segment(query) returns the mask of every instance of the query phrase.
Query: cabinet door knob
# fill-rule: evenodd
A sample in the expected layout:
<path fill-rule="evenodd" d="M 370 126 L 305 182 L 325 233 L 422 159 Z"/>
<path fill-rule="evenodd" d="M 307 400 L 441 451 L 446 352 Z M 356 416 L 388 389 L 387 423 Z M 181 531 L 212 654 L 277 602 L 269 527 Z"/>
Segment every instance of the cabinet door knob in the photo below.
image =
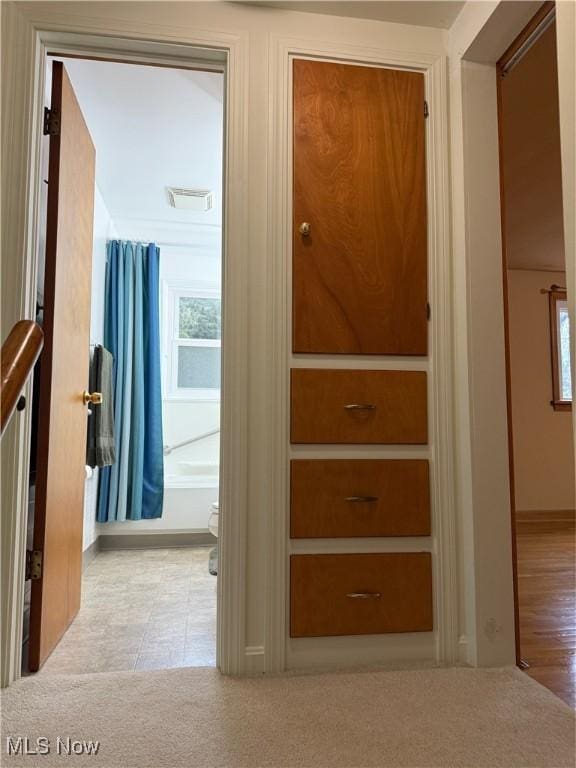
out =
<path fill-rule="evenodd" d="M 307 222 L 302 222 L 299 227 L 299 231 L 302 236 L 306 237 L 310 235 L 311 225 Z"/>
<path fill-rule="evenodd" d="M 367 496 L 349 496 L 345 498 L 345 501 L 351 503 L 369 503 L 376 502 L 380 499 L 376 496 L 365 495 Z"/>

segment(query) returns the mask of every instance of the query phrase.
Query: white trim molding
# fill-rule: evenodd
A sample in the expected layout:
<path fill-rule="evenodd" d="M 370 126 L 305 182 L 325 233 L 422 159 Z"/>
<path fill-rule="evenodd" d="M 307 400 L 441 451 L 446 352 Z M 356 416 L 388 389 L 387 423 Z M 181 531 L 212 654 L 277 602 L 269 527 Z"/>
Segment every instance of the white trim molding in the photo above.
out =
<path fill-rule="evenodd" d="M 461 588 L 460 605 L 460 661 L 475 666 L 499 666 L 515 664 L 515 630 L 506 391 L 504 321 L 496 71 L 496 62 L 538 9 L 539 2 L 511 3 L 496 0 L 488 3 L 467 3 L 449 32 L 452 207 L 454 351 L 455 490 L 458 513 L 458 544 Z"/>
<path fill-rule="evenodd" d="M 40 178 L 39 170 L 45 53 L 71 51 L 112 55 L 130 54 L 142 61 L 197 62 L 205 58 L 226 68 L 225 134 L 225 181 L 223 299 L 225 308 L 223 324 L 221 487 L 220 573 L 218 580 L 218 665 L 223 673 L 240 674 L 246 668 L 245 637 L 245 594 L 247 502 L 247 409 L 248 387 L 247 322 L 247 277 L 245 267 L 248 251 L 248 33 L 168 26 L 134 19 L 85 16 L 77 7 L 60 11 L 48 4 L 2 3 L 2 108 L 6 119 L 2 134 L 2 251 L 10 256 L 10 268 L 2 273 L 3 335 L 18 320 L 35 316 L 37 248 Z M 0 619 L 2 627 L 1 686 L 6 686 L 20 676 L 30 429 L 30 410 L 16 418 L 2 439 L 2 598 Z M 25 394 L 31 395 L 29 383 Z"/>
<path fill-rule="evenodd" d="M 453 664 L 458 658 L 458 582 L 453 480 L 451 273 L 446 58 L 440 56 L 273 36 L 270 40 L 269 106 L 270 110 L 268 167 L 270 204 L 268 243 L 270 266 L 268 275 L 270 382 L 268 412 L 274 414 L 274 438 L 269 451 L 266 610 L 266 671 L 282 671 L 288 666 L 317 666 L 323 657 L 331 664 L 374 662 L 402 658 L 402 645 L 385 639 L 360 640 L 348 638 L 316 640 L 296 645 L 291 664 L 288 658 L 289 555 L 290 551 L 288 471 L 290 454 L 299 452 L 289 448 L 289 367 L 326 365 L 325 360 L 291 355 L 291 235 L 292 231 L 291 96 L 291 62 L 296 56 L 424 72 L 430 113 L 426 129 L 428 194 L 429 294 L 431 307 L 430 356 L 410 364 L 429 372 L 430 444 L 424 454 L 430 458 L 433 514 L 433 536 L 428 545 L 434 553 L 435 634 L 412 641 L 406 636 L 403 647 L 410 646 L 409 654 L 441 664 Z M 335 453 L 360 456 L 363 448 L 346 446 Z M 388 367 L 386 358 L 373 358 L 369 366 Z M 399 367 L 401 360 L 389 360 L 389 367 Z M 355 359 L 362 366 L 367 365 L 364 359 Z M 315 452 L 308 446 L 307 455 Z"/>
<path fill-rule="evenodd" d="M 253 675 L 260 674 L 265 672 L 265 655 L 264 646 L 246 646 L 245 651 L 244 674 L 249 675 Z"/>

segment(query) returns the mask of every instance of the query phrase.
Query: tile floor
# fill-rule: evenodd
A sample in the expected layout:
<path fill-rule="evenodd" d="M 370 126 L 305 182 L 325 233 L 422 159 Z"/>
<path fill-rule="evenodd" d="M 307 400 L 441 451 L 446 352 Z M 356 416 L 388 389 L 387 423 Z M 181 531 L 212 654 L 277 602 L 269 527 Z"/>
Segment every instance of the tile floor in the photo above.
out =
<path fill-rule="evenodd" d="M 209 547 L 100 552 L 83 574 L 82 608 L 65 636 L 49 658 L 39 674 L 47 675 L 129 670 L 151 670 L 188 666 L 214 666 L 216 647 L 216 578 L 208 573 Z"/>

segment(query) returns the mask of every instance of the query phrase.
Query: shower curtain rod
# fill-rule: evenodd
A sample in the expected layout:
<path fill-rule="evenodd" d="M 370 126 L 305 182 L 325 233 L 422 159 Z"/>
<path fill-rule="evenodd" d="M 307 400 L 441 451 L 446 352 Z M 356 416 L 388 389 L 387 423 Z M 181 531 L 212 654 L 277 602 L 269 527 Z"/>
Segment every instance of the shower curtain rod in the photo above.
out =
<path fill-rule="evenodd" d="M 159 247 L 168 247 L 191 248 L 198 248 L 197 244 L 189 242 L 172 242 L 168 241 L 154 240 L 146 241 L 135 238 L 127 238 L 133 242 L 142 244 L 147 243 L 152 243 Z"/>

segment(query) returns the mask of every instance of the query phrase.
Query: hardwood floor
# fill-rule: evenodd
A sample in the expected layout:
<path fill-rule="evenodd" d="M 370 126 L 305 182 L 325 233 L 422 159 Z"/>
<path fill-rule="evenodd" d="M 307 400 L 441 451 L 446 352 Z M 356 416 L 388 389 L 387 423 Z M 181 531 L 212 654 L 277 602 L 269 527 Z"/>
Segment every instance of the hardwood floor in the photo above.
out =
<path fill-rule="evenodd" d="M 576 604 L 575 529 L 573 523 L 566 521 L 549 524 L 542 522 L 520 523 L 517 532 L 519 604 L 520 610 L 520 634 L 522 658 L 530 665 L 527 674 L 551 690 L 572 707 L 576 709 Z"/>

